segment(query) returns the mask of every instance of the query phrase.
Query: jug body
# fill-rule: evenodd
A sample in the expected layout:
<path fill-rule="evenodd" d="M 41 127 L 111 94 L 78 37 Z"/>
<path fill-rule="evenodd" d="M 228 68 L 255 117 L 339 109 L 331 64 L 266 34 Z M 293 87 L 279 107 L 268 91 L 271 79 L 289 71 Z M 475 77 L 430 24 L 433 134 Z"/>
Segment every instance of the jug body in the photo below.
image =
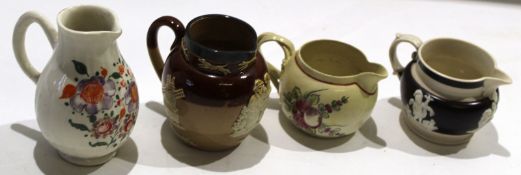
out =
<path fill-rule="evenodd" d="M 52 39 L 54 49 L 52 57 L 41 73 L 34 74 L 36 85 L 36 108 L 37 120 L 43 136 L 55 148 L 65 160 L 75 164 L 88 166 L 101 164 L 109 160 L 116 154 L 116 150 L 127 141 L 135 123 L 138 112 L 139 102 L 138 92 L 135 80 L 131 70 L 122 57 L 115 40 L 121 33 L 111 12 L 105 8 L 94 6 L 78 6 L 65 9 L 58 17 L 58 40 Z M 24 32 L 23 25 L 26 21 L 37 20 L 42 21 L 42 27 L 49 31 L 53 30 L 42 17 L 33 12 L 27 12 L 21 19 L 16 28 Z M 18 61 L 26 73 L 31 77 L 31 67 L 24 55 L 17 54 Z M 17 43 L 25 39 L 15 33 L 14 38 L 15 50 L 24 47 Z M 84 20 L 97 21 L 97 25 L 86 23 L 73 23 L 77 20 Z"/>
<path fill-rule="evenodd" d="M 180 50 L 174 50 L 170 56 L 166 60 L 162 79 L 164 102 L 170 123 L 172 124 L 178 137 L 193 146 L 199 148 L 206 150 L 223 150 L 234 147 L 240 144 L 258 124 L 266 107 L 268 101 L 270 90 L 269 77 L 266 73 L 266 67 L 263 58 L 258 55 L 255 59 L 255 66 L 245 69 L 243 73 L 232 76 L 214 76 L 201 72 L 187 63 Z"/>
<path fill-rule="evenodd" d="M 349 135 L 355 132 L 368 120 L 377 99 L 377 82 L 387 76 L 385 69 L 380 65 L 368 62 L 362 52 L 347 44 L 331 40 L 315 40 L 307 43 L 292 57 L 284 61 L 280 75 L 279 90 L 281 109 L 284 114 L 296 127 L 309 134 L 317 137 L 334 138 Z"/>
<path fill-rule="evenodd" d="M 491 121 L 496 110 L 499 99 L 499 90 L 496 90 L 492 95 L 487 98 L 483 98 L 479 100 L 469 101 L 453 101 L 447 100 L 430 92 L 413 72 L 418 67 L 417 63 L 411 62 L 405 68 L 400 76 L 401 88 L 402 109 L 404 114 L 401 119 L 414 132 L 429 141 L 440 144 L 449 145 L 456 145 L 468 142 L 472 137 L 474 133 Z"/>
<path fill-rule="evenodd" d="M 155 67 L 162 80 L 164 104 L 168 115 L 168 120 L 173 127 L 177 136 L 182 140 L 190 145 L 203 150 L 216 151 L 229 149 L 238 146 L 258 124 L 268 103 L 270 91 L 270 78 L 267 73 L 267 68 L 262 55 L 257 52 L 257 35 L 250 25 L 236 18 L 224 15 L 205 15 L 193 19 L 185 29 L 179 21 L 172 17 L 163 17 L 156 20 L 152 25 L 149 31 L 149 49 L 152 62 L 161 62 L 161 58 L 156 56 L 155 36 L 159 26 L 177 23 L 173 26 L 169 26 L 177 33 L 171 52 L 163 65 L 159 64 Z"/>
<path fill-rule="evenodd" d="M 499 99 L 499 91 L 497 86 L 511 81 L 508 76 L 495 68 L 492 58 L 485 52 L 476 46 L 460 40 L 443 38 L 439 39 L 433 39 L 423 44 L 416 36 L 399 34 L 393 43 L 390 50 L 391 63 L 401 82 L 401 93 L 403 112 L 402 119 L 411 130 L 425 139 L 438 144 L 455 145 L 466 143 L 470 140 L 474 133 L 491 121 L 496 110 Z M 409 42 L 419 50 L 404 69 L 397 60 L 395 49 L 400 42 Z"/>

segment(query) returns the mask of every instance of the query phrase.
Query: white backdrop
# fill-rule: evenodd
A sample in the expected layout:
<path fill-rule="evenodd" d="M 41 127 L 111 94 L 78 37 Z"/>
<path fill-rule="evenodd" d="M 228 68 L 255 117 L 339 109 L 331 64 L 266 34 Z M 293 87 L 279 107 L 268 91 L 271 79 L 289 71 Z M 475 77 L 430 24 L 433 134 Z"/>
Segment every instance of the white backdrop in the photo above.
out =
<path fill-rule="evenodd" d="M 3 2 L 0 14 L 0 114 L 0 174 L 83 174 L 87 173 L 104 174 L 212 174 L 218 172 L 238 174 L 451 174 L 521 174 L 521 144 L 520 127 L 521 119 L 515 109 L 519 107 L 521 54 L 521 2 L 451 1 L 349 1 L 345 0 L 317 1 L 283 1 L 278 0 L 248 1 L 205 1 L 197 0 L 175 1 L 110 1 L 106 0 L 88 1 L 58 1 L 21 0 Z M 173 15 L 185 23 L 197 16 L 209 13 L 220 13 L 234 16 L 249 22 L 259 34 L 263 32 L 275 32 L 292 40 L 297 48 L 309 40 L 325 38 L 338 40 L 349 43 L 361 49 L 372 62 L 380 63 L 392 72 L 388 57 L 388 50 L 396 32 L 414 34 L 425 40 L 437 37 L 453 37 L 466 40 L 483 47 L 495 57 L 498 66 L 513 78 L 514 84 L 502 87 L 498 110 L 493 121 L 478 132 L 467 146 L 451 147 L 434 145 L 418 138 L 399 123 L 399 83 L 397 77 L 391 75 L 380 83 L 379 99 L 370 120 L 352 137 L 331 140 L 315 139 L 300 132 L 281 118 L 277 101 L 279 97 L 274 90 L 271 95 L 272 99 L 259 127 L 235 150 L 217 153 L 201 152 L 188 147 L 178 141 L 164 122 L 161 87 L 148 57 L 145 41 L 146 33 L 151 22 L 162 15 Z M 21 14 L 29 10 L 39 11 L 55 24 L 56 15 L 61 9 L 78 4 L 93 4 L 102 5 L 113 10 L 119 18 L 123 33 L 118 42 L 123 55 L 137 77 L 141 100 L 140 113 L 132 138 L 120 151 L 118 156 L 103 166 L 86 168 L 74 166 L 62 161 L 40 134 L 35 118 L 34 103 L 35 86 L 23 73 L 16 63 L 12 50 L 11 42 L 14 25 Z M 31 62 L 40 69 L 47 63 L 52 51 L 42 31 L 36 24 L 29 28 L 27 39 L 27 49 Z M 271 43 L 263 47 L 267 60 L 276 65 L 281 65 L 282 51 L 275 44 Z M 165 55 L 173 38 L 173 33 L 166 28 L 160 31 L 160 45 Z M 412 47 L 403 45 L 399 51 L 403 65 L 408 61 Z"/>

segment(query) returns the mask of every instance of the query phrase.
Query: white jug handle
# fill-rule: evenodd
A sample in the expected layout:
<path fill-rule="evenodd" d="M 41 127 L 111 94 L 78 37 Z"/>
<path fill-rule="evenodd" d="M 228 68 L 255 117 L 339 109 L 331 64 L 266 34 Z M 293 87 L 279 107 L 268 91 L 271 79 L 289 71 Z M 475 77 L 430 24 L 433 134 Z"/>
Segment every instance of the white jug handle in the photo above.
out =
<path fill-rule="evenodd" d="M 27 57 L 25 46 L 25 38 L 27 29 L 31 24 L 35 22 L 39 24 L 43 29 L 53 49 L 55 48 L 57 37 L 57 32 L 55 28 L 46 20 L 39 14 L 35 12 L 31 11 L 27 12 L 21 16 L 15 26 L 13 34 L 13 39 L 12 41 L 14 53 L 18 63 L 24 72 L 35 84 L 39 80 L 40 72 L 35 69 L 29 61 Z"/>
<path fill-rule="evenodd" d="M 275 41 L 279 46 L 281 46 L 284 52 L 285 57 L 284 57 L 282 65 L 282 69 L 284 69 L 284 66 L 288 60 L 292 57 L 295 51 L 294 48 L 293 44 L 291 41 L 284 37 L 271 32 L 267 32 L 262 34 L 258 37 L 257 42 L 258 51 L 262 53 L 260 49 L 263 43 L 271 41 Z M 272 82 L 278 91 L 279 87 L 280 71 L 274 66 L 268 62 L 267 62 L 266 58 L 265 58 L 268 70 L 268 73 Z"/>
<path fill-rule="evenodd" d="M 392 44 L 389 51 L 390 60 L 393 70 L 393 74 L 397 74 L 400 75 L 404 68 L 399 61 L 396 53 L 397 47 L 400 43 L 405 42 L 412 44 L 416 49 L 417 50 L 419 49 L 422 44 L 422 41 L 417 37 L 413 35 L 403 34 L 397 34 L 395 39 Z"/>

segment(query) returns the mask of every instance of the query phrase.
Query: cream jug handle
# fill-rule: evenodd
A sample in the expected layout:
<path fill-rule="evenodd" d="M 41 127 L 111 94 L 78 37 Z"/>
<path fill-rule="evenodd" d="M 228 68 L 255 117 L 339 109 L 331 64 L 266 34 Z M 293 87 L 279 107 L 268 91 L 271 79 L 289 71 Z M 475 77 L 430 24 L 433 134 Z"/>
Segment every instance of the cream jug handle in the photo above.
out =
<path fill-rule="evenodd" d="M 281 46 L 284 52 L 283 66 L 286 61 L 292 57 L 295 51 L 294 48 L 293 43 L 289 40 L 282 36 L 269 32 L 267 32 L 260 35 L 257 40 L 257 46 L 260 53 L 260 49 L 262 44 L 266 42 L 273 41 L 274 41 L 279 45 Z M 279 85 L 280 71 L 274 66 L 268 62 L 266 61 L 267 63 L 268 73 L 274 85 L 277 89 L 278 91 Z"/>
<path fill-rule="evenodd" d="M 36 22 L 38 24 L 42 27 L 53 49 L 55 48 L 57 37 L 57 32 L 55 28 L 45 19 L 39 14 L 35 12 L 31 11 L 27 12 L 21 16 L 15 26 L 12 43 L 13 45 L 13 50 L 18 63 L 26 75 L 35 83 L 39 80 L 40 72 L 35 69 L 29 61 L 27 57 L 25 45 L 25 38 L 27 29 L 31 24 Z"/>
<path fill-rule="evenodd" d="M 417 50 L 419 49 L 422 44 L 422 41 L 417 37 L 413 35 L 403 34 L 397 34 L 395 39 L 392 44 L 389 51 L 390 60 L 393 70 L 393 74 L 396 74 L 400 76 L 404 68 L 399 61 L 399 60 L 396 53 L 397 47 L 400 43 L 405 42 L 412 44 L 416 49 Z M 413 59 L 417 59 L 415 58 L 413 57 Z"/>

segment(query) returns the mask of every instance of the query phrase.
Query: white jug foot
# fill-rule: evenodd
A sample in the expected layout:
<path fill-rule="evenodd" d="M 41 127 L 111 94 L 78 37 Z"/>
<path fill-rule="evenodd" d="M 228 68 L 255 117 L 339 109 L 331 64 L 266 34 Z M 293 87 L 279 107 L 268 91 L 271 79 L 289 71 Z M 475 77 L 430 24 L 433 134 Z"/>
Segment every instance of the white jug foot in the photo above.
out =
<path fill-rule="evenodd" d="M 58 152 L 61 158 L 73 164 L 81 166 L 95 166 L 103 164 L 107 162 L 113 158 L 116 155 L 117 151 L 115 151 L 104 156 L 92 158 L 81 158 L 68 155 L 59 151 Z"/>
<path fill-rule="evenodd" d="M 469 142 L 473 135 L 474 134 L 452 135 L 444 134 L 431 131 L 422 126 L 417 122 L 412 119 L 411 117 L 407 117 L 406 115 L 401 115 L 402 119 L 409 129 L 414 133 L 424 139 L 428 141 L 436 144 L 445 145 L 459 145 L 464 144 Z"/>

